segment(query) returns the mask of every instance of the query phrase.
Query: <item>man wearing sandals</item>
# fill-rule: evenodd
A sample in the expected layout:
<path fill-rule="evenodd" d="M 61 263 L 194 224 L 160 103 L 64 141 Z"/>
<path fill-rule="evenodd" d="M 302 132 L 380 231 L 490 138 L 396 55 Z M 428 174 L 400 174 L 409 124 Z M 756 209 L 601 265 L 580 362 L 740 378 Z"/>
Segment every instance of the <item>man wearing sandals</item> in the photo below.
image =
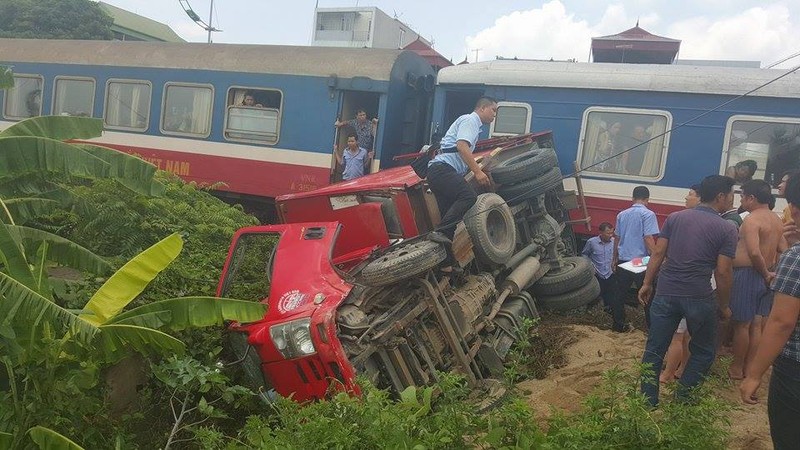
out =
<path fill-rule="evenodd" d="M 439 154 L 429 162 L 427 177 L 428 184 L 436 199 L 441 216 L 442 215 L 438 231 L 430 234 L 430 240 L 444 244 L 447 249 L 447 257 L 442 264 L 441 272 L 451 272 L 456 262 L 451 246 L 457 224 L 463 219 L 465 213 L 473 206 L 477 199 L 477 194 L 464 178 L 467 171 L 472 171 L 477 182 L 484 186 L 490 186 L 490 180 L 477 163 L 472 155 L 481 130 L 482 125 L 491 123 L 497 114 L 497 101 L 490 97 L 480 97 L 473 112 L 459 117 L 449 128 L 441 141 Z"/>

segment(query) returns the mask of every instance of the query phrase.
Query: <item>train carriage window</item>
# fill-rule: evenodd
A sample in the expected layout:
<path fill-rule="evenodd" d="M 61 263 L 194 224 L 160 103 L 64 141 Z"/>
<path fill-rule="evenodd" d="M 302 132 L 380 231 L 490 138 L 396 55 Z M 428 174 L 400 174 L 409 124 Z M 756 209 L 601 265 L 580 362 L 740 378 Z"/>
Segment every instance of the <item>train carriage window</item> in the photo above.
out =
<path fill-rule="evenodd" d="M 213 86 L 207 85 L 176 83 L 166 83 L 164 92 L 161 117 L 161 132 L 165 134 L 185 135 L 195 137 L 206 137 L 210 136 L 213 100 Z"/>
<path fill-rule="evenodd" d="M 104 114 L 104 121 L 106 128 L 137 131 L 145 131 L 149 125 L 151 97 L 152 88 L 149 82 L 138 80 L 130 80 L 112 79 L 107 81 Z"/>
<path fill-rule="evenodd" d="M 500 101 L 498 104 L 497 114 L 495 119 L 490 126 L 490 136 L 509 136 L 529 133 L 531 125 L 531 106 L 525 103 L 505 102 Z"/>
<path fill-rule="evenodd" d="M 748 116 L 735 116 L 729 119 L 726 131 L 726 139 L 723 156 L 723 168 L 726 174 L 734 177 L 739 184 L 750 178 L 763 179 L 769 182 L 776 189 L 783 175 L 788 171 L 800 168 L 800 120 L 789 118 L 775 118 Z M 753 166 L 756 171 L 751 174 Z M 737 167 L 741 168 L 737 173 Z"/>
<path fill-rule="evenodd" d="M 42 105 L 41 98 L 44 81 L 43 77 L 38 75 L 32 75 L 14 74 L 14 86 L 6 90 L 4 97 L 3 114 L 4 118 L 14 120 L 19 120 L 42 115 Z"/>
<path fill-rule="evenodd" d="M 92 117 L 93 113 L 95 90 L 95 80 L 90 78 L 62 77 L 60 76 L 55 78 L 53 98 L 53 115 L 62 115 L 84 117 Z"/>
<path fill-rule="evenodd" d="M 591 173 L 601 173 L 612 178 L 641 179 L 659 179 L 663 176 L 669 137 L 665 132 L 671 126 L 672 116 L 666 111 L 643 110 L 622 108 L 606 108 L 594 107 L 586 110 L 583 118 L 578 157 L 582 170 Z"/>
<path fill-rule="evenodd" d="M 227 140 L 271 144 L 278 143 L 279 136 L 282 102 L 282 95 L 281 91 L 236 86 L 229 89 L 227 97 L 224 135 Z"/>

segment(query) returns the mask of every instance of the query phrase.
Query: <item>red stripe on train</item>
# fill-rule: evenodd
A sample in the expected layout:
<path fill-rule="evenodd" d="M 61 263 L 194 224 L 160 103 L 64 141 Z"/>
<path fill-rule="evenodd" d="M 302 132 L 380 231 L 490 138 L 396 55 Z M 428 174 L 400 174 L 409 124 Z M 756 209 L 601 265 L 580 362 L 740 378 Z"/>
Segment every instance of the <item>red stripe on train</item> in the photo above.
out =
<path fill-rule="evenodd" d="M 616 217 L 618 213 L 632 205 L 632 201 L 585 196 L 588 212 L 591 219 L 591 229 L 587 230 L 586 226 L 582 224 L 577 224 L 573 225 L 573 229 L 577 234 L 584 235 L 594 235 L 599 233 L 598 226 L 604 222 L 608 222 L 614 225 L 616 221 Z M 667 216 L 673 212 L 683 209 L 683 206 L 668 205 L 650 202 L 648 208 L 655 212 L 660 226 L 662 226 Z M 577 209 L 570 212 L 570 218 L 574 220 L 583 218 L 581 209 Z"/>
<path fill-rule="evenodd" d="M 161 170 L 165 170 L 176 174 L 185 180 L 205 187 L 212 186 L 215 190 L 273 198 L 285 194 L 314 190 L 329 184 L 329 169 L 274 162 L 268 162 L 180 152 L 116 144 L 102 144 L 104 145 L 139 157 L 154 164 Z"/>

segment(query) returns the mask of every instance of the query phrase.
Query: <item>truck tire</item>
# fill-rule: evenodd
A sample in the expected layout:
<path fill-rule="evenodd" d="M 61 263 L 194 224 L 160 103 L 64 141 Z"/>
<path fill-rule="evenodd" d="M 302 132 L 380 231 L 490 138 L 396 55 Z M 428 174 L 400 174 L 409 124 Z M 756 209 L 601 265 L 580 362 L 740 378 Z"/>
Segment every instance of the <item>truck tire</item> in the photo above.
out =
<path fill-rule="evenodd" d="M 500 163 L 491 170 L 491 175 L 494 182 L 500 184 L 512 184 L 524 181 L 538 176 L 548 171 L 557 165 L 557 157 L 555 151 L 551 148 L 537 148 L 523 153 Z"/>
<path fill-rule="evenodd" d="M 599 283 L 596 278 L 592 278 L 583 286 L 576 290 L 558 295 L 546 296 L 541 296 L 537 297 L 538 305 L 543 309 L 560 312 L 568 311 L 585 306 L 598 297 L 601 291 Z"/>
<path fill-rule="evenodd" d="M 594 278 L 594 269 L 591 261 L 587 258 L 580 256 L 563 258 L 563 263 L 561 269 L 551 270 L 543 277 L 538 282 L 533 285 L 533 291 L 536 296 L 548 296 L 557 295 L 573 291 L 587 284 L 590 280 Z"/>
<path fill-rule="evenodd" d="M 500 265 L 505 264 L 513 254 L 516 246 L 516 229 L 513 215 L 509 207 L 499 195 L 491 193 L 479 195 L 475 204 L 464 216 L 464 223 L 473 244 L 473 249 L 479 260 L 487 264 Z"/>
<path fill-rule="evenodd" d="M 411 244 L 401 246 L 386 253 L 381 257 L 368 263 L 361 272 L 359 281 L 363 284 L 369 286 L 383 286 L 416 276 L 433 268 L 440 264 L 446 258 L 446 251 L 441 245 L 430 241 L 419 241 Z"/>
<path fill-rule="evenodd" d="M 519 203 L 526 199 L 537 197 L 562 184 L 562 176 L 559 167 L 554 167 L 538 177 L 525 181 L 516 184 L 501 186 L 498 191 L 501 197 L 513 204 Z"/>

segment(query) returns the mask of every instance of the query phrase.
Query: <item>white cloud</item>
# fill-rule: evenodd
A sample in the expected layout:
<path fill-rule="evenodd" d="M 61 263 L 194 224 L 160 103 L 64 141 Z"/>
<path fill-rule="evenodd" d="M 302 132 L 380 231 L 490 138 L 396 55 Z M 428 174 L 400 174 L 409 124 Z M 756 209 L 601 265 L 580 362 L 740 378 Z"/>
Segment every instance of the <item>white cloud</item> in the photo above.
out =
<path fill-rule="evenodd" d="M 680 57 L 687 59 L 714 59 L 757 60 L 767 64 L 800 51 L 800 37 L 796 32 L 800 22 L 793 22 L 788 8 L 780 4 L 769 6 L 751 8 L 736 15 L 718 18 L 713 21 L 703 17 L 697 17 L 678 22 L 669 27 L 669 34 L 682 40 Z M 800 61 L 792 60 L 782 66 L 796 66 Z"/>
<path fill-rule="evenodd" d="M 751 8 L 735 15 L 697 16 L 666 24 L 657 13 L 636 17 L 620 2 L 609 5 L 595 21 L 582 20 L 567 10 L 561 0 L 553 0 L 535 9 L 514 12 L 496 19 L 494 25 L 466 38 L 464 52 L 474 61 L 474 49 L 480 49 L 480 60 L 489 60 L 498 56 L 537 59 L 568 59 L 587 60 L 592 37 L 614 34 L 632 27 L 638 19 L 640 26 L 651 32 L 682 41 L 679 57 L 686 59 L 715 59 L 758 60 L 765 64 L 800 51 L 800 34 L 793 32 L 800 27 L 800 22 L 792 18 L 789 8 L 779 1 L 771 5 Z M 783 66 L 800 64 L 800 60 L 792 60 Z"/>

